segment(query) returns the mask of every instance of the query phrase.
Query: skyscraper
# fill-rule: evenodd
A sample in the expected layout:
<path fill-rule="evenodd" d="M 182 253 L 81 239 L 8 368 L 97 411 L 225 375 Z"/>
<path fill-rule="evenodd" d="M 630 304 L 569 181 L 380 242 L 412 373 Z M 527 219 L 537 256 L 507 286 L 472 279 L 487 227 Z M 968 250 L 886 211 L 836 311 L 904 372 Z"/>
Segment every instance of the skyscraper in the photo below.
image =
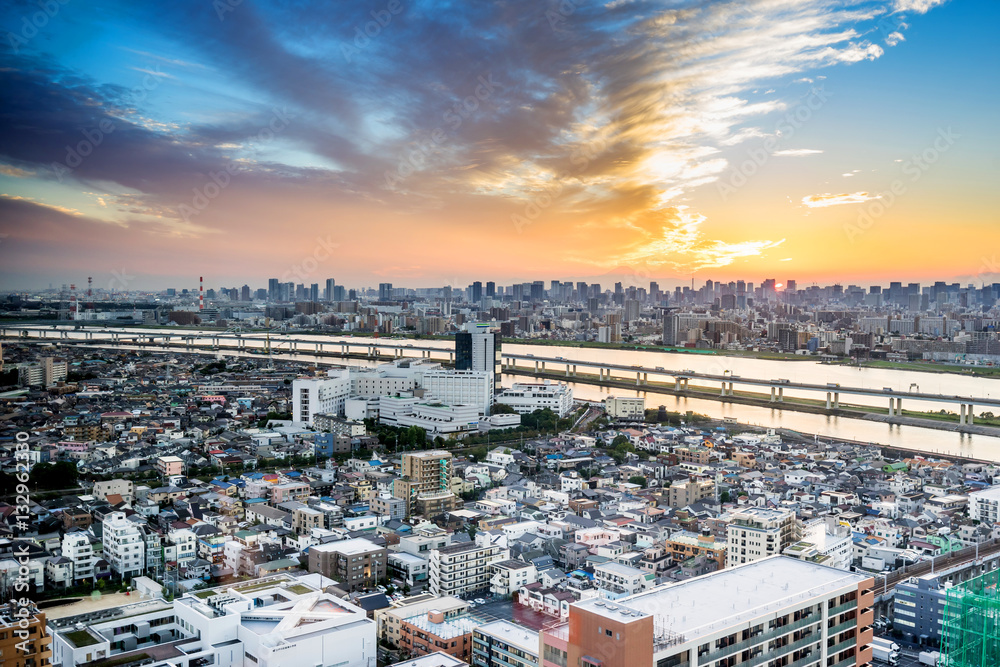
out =
<path fill-rule="evenodd" d="M 662 341 L 664 346 L 676 346 L 679 329 L 679 316 L 668 312 L 664 314 L 663 325 L 663 336 Z"/>
<path fill-rule="evenodd" d="M 497 359 L 500 349 L 500 338 L 484 324 L 469 324 L 466 331 L 457 333 L 455 338 L 456 342 L 455 370 L 474 370 L 495 373 Z"/>
<path fill-rule="evenodd" d="M 379 283 L 379 301 L 388 301 L 392 299 L 393 286 L 392 283 Z"/>
<path fill-rule="evenodd" d="M 335 288 L 336 284 L 334 279 L 328 278 L 326 281 L 324 296 L 326 301 L 334 301 Z"/>

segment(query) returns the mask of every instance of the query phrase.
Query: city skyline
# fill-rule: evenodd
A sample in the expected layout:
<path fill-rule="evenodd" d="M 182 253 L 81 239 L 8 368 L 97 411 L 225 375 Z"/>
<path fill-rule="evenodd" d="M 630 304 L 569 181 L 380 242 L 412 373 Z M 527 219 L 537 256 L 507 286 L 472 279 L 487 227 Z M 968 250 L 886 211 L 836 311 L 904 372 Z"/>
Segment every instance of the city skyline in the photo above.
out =
<path fill-rule="evenodd" d="M 0 291 L 87 282 L 121 289 L 194 288 L 200 275 L 214 286 L 289 274 L 292 282 L 322 283 L 332 274 L 343 284 L 465 285 L 484 276 L 504 285 L 542 275 L 587 282 L 677 285 L 792 275 L 800 285 L 943 281 L 979 285 L 1000 280 L 996 181 L 998 138 L 990 113 L 1000 99 L 997 81 L 976 74 L 997 69 L 989 31 L 1000 11 L 994 3 L 923 0 L 676 3 L 488 3 L 473 7 L 393 0 L 356 6 L 283 6 L 222 0 L 212 5 L 149 8 L 110 1 L 95 5 L 10 3 L 0 13 L 4 42 L 0 82 Z"/>

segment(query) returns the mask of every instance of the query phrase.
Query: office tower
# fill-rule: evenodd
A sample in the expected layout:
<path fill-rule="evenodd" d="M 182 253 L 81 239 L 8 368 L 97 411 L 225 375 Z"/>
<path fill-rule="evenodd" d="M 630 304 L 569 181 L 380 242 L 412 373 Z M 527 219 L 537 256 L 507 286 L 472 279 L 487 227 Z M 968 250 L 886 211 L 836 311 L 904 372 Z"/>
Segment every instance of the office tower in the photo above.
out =
<path fill-rule="evenodd" d="M 316 283 L 310 284 L 308 300 L 314 302 L 319 302 L 319 285 Z"/>
<path fill-rule="evenodd" d="M 797 290 L 797 281 L 794 279 L 789 279 L 786 281 L 785 290 L 786 292 L 793 293 Z"/>
<path fill-rule="evenodd" d="M 663 334 L 662 341 L 664 346 L 676 346 L 678 342 L 679 328 L 679 316 L 668 312 L 664 314 L 663 323 Z"/>
<path fill-rule="evenodd" d="M 251 301 L 251 291 L 249 286 L 245 284 L 241 288 L 240 300 L 248 302 Z"/>
<path fill-rule="evenodd" d="M 268 279 L 267 297 L 269 301 L 278 301 L 280 287 L 279 286 L 279 280 L 275 278 Z"/>
<path fill-rule="evenodd" d="M 538 302 L 543 301 L 545 297 L 544 281 L 534 281 L 530 286 L 530 300 Z"/>
<path fill-rule="evenodd" d="M 540 652 L 546 663 L 584 667 L 679 667 L 693 665 L 820 667 L 870 664 L 874 597 L 872 578 L 797 559 L 777 556 L 733 569 L 727 569 L 677 583 L 660 586 L 615 600 L 593 597 L 570 604 L 567 621 L 540 631 Z"/>
<path fill-rule="evenodd" d="M 335 301 L 334 297 L 336 284 L 335 280 L 331 278 L 327 278 L 325 285 L 324 297 L 326 301 Z"/>
<path fill-rule="evenodd" d="M 466 370 L 487 371 L 491 373 L 495 373 L 497 359 L 500 351 L 500 338 L 489 329 L 487 325 L 468 324 L 465 331 L 457 333 L 455 337 L 456 344 L 455 365 L 455 370 Z"/>
<path fill-rule="evenodd" d="M 524 299 L 523 292 L 523 284 L 516 284 L 512 286 L 512 296 L 514 301 L 520 301 Z"/>
<path fill-rule="evenodd" d="M 336 302 L 346 301 L 345 288 L 343 285 L 333 285 L 333 296 L 332 300 Z"/>
<path fill-rule="evenodd" d="M 476 281 L 469 287 L 470 293 L 470 302 L 478 303 L 482 301 L 483 293 L 483 285 L 481 281 Z"/>
<path fill-rule="evenodd" d="M 624 322 L 631 322 L 639 319 L 640 313 L 640 302 L 636 299 L 626 299 L 624 306 Z"/>
<path fill-rule="evenodd" d="M 485 289 L 485 296 L 490 298 L 494 298 L 497 296 L 496 289 L 496 284 L 492 281 L 487 281 Z"/>

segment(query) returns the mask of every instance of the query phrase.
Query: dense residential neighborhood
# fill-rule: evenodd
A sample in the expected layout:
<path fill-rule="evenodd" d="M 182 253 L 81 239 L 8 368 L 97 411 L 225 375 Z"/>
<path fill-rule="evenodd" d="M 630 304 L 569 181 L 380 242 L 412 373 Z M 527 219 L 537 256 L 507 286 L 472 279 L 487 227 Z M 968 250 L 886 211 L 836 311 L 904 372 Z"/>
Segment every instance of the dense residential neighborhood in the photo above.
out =
<path fill-rule="evenodd" d="M 651 640 L 631 639 L 661 664 L 708 630 L 689 628 L 687 639 L 668 627 L 657 605 L 689 590 L 724 619 L 731 610 L 715 595 L 720 587 L 766 586 L 778 572 L 809 602 L 838 590 L 869 621 L 839 642 L 841 664 L 863 658 L 868 627 L 934 648 L 940 640 L 946 588 L 996 566 L 1000 533 L 1000 467 L 982 462 L 893 453 L 876 446 L 796 436 L 647 407 L 642 400 L 611 396 L 602 404 L 549 402 L 567 389 L 555 383 L 536 395 L 545 405 L 529 411 L 524 395 L 494 401 L 492 371 L 442 369 L 439 364 L 403 360 L 368 368 L 330 368 L 143 352 L 70 349 L 48 364 L 65 364 L 65 379 L 4 394 L 0 439 L 6 496 L 13 499 L 18 469 L 29 468 L 30 501 L 0 505 L 0 583 L 6 599 L 27 591 L 49 636 L 41 653 L 62 666 L 276 664 L 275 651 L 307 657 L 350 645 L 350 652 L 322 664 L 380 665 L 407 660 L 422 665 L 557 665 L 588 648 L 567 635 L 568 624 L 595 622 L 640 637 L 647 631 L 631 625 L 651 617 Z M 432 411 L 470 413 L 461 430 L 433 427 Z M 8 362 L 34 358 L 38 347 L 7 345 Z M 402 396 L 428 412 L 409 421 L 400 420 Z"/>

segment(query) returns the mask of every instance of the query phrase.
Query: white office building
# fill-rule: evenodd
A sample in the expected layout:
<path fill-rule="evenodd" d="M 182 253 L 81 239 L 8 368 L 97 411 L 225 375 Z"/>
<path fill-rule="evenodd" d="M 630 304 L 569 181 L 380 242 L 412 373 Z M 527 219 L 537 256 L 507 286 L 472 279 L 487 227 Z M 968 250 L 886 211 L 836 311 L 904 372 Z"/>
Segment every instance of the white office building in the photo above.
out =
<path fill-rule="evenodd" d="M 472 370 L 437 370 L 423 374 L 422 386 L 425 391 L 425 396 L 450 405 L 474 405 L 480 415 L 488 415 L 494 399 L 494 374 L 486 371 Z"/>
<path fill-rule="evenodd" d="M 573 395 L 572 390 L 567 384 L 546 382 L 544 383 L 515 383 L 497 395 L 496 402 L 508 405 L 520 414 L 529 414 L 537 410 L 548 408 L 563 418 L 571 413 L 573 405 Z"/>
<path fill-rule="evenodd" d="M 479 414 L 478 407 L 474 405 L 452 405 L 435 402 L 429 402 L 416 397 L 404 396 L 384 396 L 380 398 L 379 417 L 380 423 L 403 428 L 417 426 L 424 429 L 431 436 L 441 435 L 445 437 L 452 435 L 459 436 L 479 430 Z"/>
<path fill-rule="evenodd" d="M 113 512 L 105 517 L 103 524 L 102 541 L 104 545 L 104 557 L 108 562 L 114 572 L 123 578 L 128 578 L 143 575 L 146 561 L 145 552 L 145 539 L 141 528 L 135 523 L 127 519 L 123 512 Z"/>
<path fill-rule="evenodd" d="M 294 380 L 292 385 L 293 421 L 312 425 L 316 414 L 334 414 L 340 416 L 345 415 L 345 404 L 351 392 L 351 377 L 348 369 L 329 369 L 325 378 L 299 378 Z"/>
<path fill-rule="evenodd" d="M 632 420 L 636 419 L 640 420 L 645 418 L 645 399 L 642 397 L 621 397 L 609 396 L 604 401 L 604 406 L 606 414 L 613 419 L 628 419 Z"/>

